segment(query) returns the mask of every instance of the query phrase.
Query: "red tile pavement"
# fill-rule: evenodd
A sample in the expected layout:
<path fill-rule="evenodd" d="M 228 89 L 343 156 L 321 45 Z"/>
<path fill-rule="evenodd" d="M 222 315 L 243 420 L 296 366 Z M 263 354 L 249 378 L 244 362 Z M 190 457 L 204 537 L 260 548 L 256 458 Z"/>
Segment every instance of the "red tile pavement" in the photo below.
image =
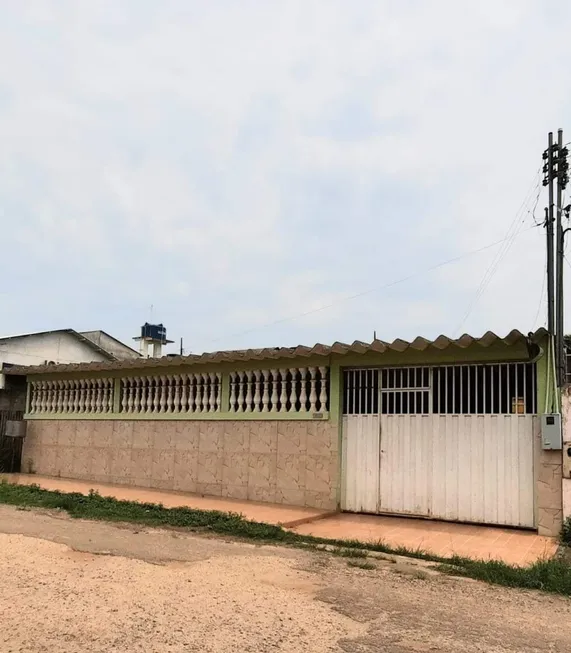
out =
<path fill-rule="evenodd" d="M 187 506 L 195 509 L 229 511 L 239 513 L 252 520 L 291 527 L 294 532 L 332 539 L 351 539 L 366 542 L 381 542 L 392 547 L 404 546 L 410 549 L 419 549 L 445 557 L 456 555 L 481 559 L 497 559 L 511 564 L 526 565 L 539 559 L 552 557 L 557 549 L 557 541 L 528 531 L 386 516 L 360 515 L 345 513 L 332 514 L 316 509 L 236 500 L 143 488 L 22 474 L 0 474 L 0 478 L 19 484 L 37 484 L 46 489 L 87 494 L 90 489 L 97 490 L 101 495 L 139 502 L 160 503 L 167 507 Z"/>
<path fill-rule="evenodd" d="M 215 510 L 242 514 L 245 518 L 255 521 L 286 526 L 307 519 L 317 519 L 330 513 L 318 509 L 238 500 L 159 490 L 129 486 L 115 485 L 68 479 L 22 474 L 0 474 L 0 477 L 10 482 L 26 485 L 36 484 L 45 489 L 88 494 L 91 489 L 98 491 L 102 496 L 113 497 L 117 499 L 150 503 L 160 503 L 166 507 L 178 507 L 183 506 L 203 510 Z"/>
<path fill-rule="evenodd" d="M 293 529 L 298 533 L 333 539 L 352 539 L 369 542 L 381 542 L 392 547 L 404 546 L 410 549 L 421 549 L 427 552 L 445 557 L 456 555 L 486 560 L 497 559 L 511 564 L 528 565 L 539 559 L 553 557 L 558 547 L 556 540 L 542 536 L 530 531 L 516 530 L 405 518 L 341 513 L 318 521 L 307 523 Z"/>

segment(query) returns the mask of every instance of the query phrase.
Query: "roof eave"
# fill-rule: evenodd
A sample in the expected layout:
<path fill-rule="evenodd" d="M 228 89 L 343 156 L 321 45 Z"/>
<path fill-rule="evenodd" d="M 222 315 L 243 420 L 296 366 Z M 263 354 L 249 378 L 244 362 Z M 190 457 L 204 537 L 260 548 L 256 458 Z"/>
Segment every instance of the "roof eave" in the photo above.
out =
<path fill-rule="evenodd" d="M 547 336 L 547 331 L 543 328 L 527 335 L 515 329 L 503 338 L 491 332 L 485 333 L 482 337 L 478 338 L 465 334 L 454 340 L 442 335 L 431 341 L 419 337 L 410 342 L 398 338 L 390 343 L 379 340 L 368 343 L 357 341 L 350 345 L 337 342 L 330 346 L 318 343 L 312 347 L 303 346 L 293 347 L 224 351 L 158 358 L 117 360 L 108 354 L 108 360 L 100 362 L 27 367 L 23 366 L 14 367 L 7 373 L 17 375 L 33 375 L 87 372 L 96 372 L 205 364 L 212 363 L 241 363 L 253 361 L 270 361 L 300 358 L 327 357 L 333 355 L 363 354 L 372 353 L 382 354 L 389 350 L 402 353 L 408 350 L 424 351 L 430 349 L 442 351 L 452 347 L 463 349 L 473 346 L 487 348 L 499 344 L 509 347 L 521 342 L 539 342 Z"/>

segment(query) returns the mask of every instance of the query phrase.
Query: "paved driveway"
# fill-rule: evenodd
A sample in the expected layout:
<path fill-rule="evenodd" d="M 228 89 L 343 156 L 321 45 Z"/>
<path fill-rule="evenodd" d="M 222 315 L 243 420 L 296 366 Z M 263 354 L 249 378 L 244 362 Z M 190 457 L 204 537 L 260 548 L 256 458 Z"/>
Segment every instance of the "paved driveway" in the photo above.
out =
<path fill-rule="evenodd" d="M 376 542 L 381 541 L 395 548 L 402 546 L 412 550 L 421 549 L 443 557 L 458 555 L 470 558 L 501 560 L 510 564 L 527 566 L 541 558 L 550 558 L 556 553 L 558 546 L 557 539 L 540 536 L 536 532 L 522 530 L 470 525 L 418 519 L 340 513 L 317 521 L 310 521 L 302 524 L 295 528 L 296 532 L 332 539 L 355 539 L 365 542 Z"/>
<path fill-rule="evenodd" d="M 348 566 L 353 561 L 326 553 L 254 545 L 163 530 L 146 529 L 70 519 L 65 513 L 30 511 L 0 505 L 0 650 L 29 653 L 58 651 L 62 653 L 102 652 L 189 653 L 299 652 L 396 653 L 429 651 L 475 653 L 568 652 L 571 648 L 571 601 L 558 597 L 494 587 L 439 575 L 429 576 L 421 563 L 376 561 L 374 570 Z"/>

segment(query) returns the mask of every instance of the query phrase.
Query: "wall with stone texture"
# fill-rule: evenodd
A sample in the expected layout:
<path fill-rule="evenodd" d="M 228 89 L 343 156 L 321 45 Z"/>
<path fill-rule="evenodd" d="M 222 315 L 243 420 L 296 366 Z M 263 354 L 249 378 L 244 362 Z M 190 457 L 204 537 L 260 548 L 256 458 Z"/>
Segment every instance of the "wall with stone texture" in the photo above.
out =
<path fill-rule="evenodd" d="M 29 420 L 22 458 L 22 471 L 60 477 L 188 492 L 216 496 L 335 510 L 338 505 L 339 472 L 338 425 L 329 421 L 250 420 L 236 421 L 222 420 L 202 421 L 59 420 Z M 538 532 L 543 535 L 558 536 L 563 518 L 562 456 L 560 451 L 542 451 L 539 427 L 535 435 L 536 501 Z"/>
<path fill-rule="evenodd" d="M 563 519 L 571 518 L 571 386 L 567 386 L 564 390 L 562 396 L 563 441 L 563 455 L 562 459 L 563 467 L 562 490 Z"/>
<path fill-rule="evenodd" d="M 222 420 L 218 421 L 29 420 L 22 459 L 22 471 L 60 477 L 197 493 L 209 495 L 335 510 L 337 506 L 338 468 L 338 425 L 327 421 L 232 421 Z"/>
<path fill-rule="evenodd" d="M 537 420 L 538 426 L 535 434 L 536 502 L 536 521 L 539 535 L 556 537 L 560 534 L 563 517 L 562 492 L 562 456 L 560 450 L 548 451 L 543 450 L 541 446 L 541 435 L 539 425 L 539 420 Z"/>

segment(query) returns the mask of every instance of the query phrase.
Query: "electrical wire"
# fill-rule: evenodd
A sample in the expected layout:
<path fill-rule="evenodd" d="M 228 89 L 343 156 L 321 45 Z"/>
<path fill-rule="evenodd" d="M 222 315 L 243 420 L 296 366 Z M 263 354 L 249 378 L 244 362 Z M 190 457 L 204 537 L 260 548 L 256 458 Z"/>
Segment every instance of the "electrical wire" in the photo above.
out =
<path fill-rule="evenodd" d="M 547 269 L 546 263 L 544 266 L 544 270 L 542 286 L 539 303 L 533 324 L 532 331 L 535 331 L 540 313 L 543 304 L 545 291 L 546 287 Z"/>
<path fill-rule="evenodd" d="M 532 180 L 532 187 L 527 193 L 514 218 L 509 226 L 502 246 L 496 254 L 487 268 L 473 297 L 462 319 L 454 332 L 457 336 L 465 323 L 491 282 L 500 265 L 507 255 L 515 240 L 519 235 L 527 217 L 530 213 L 536 226 L 541 226 L 535 219 L 534 215 L 541 191 L 541 180 L 540 176 L 541 170 L 541 166 L 535 174 L 533 179 L 538 178 L 535 185 Z M 537 189 L 537 193 L 533 210 L 528 210 L 522 219 L 520 219 L 522 214 Z"/>
<path fill-rule="evenodd" d="M 532 219 L 536 225 L 540 226 L 543 223 L 538 223 L 538 222 L 535 215 L 542 189 L 542 184 L 538 184 L 537 193 L 535 200 L 534 206 L 531 212 L 531 215 Z M 530 213 L 528 210 L 528 214 Z"/>
<path fill-rule="evenodd" d="M 488 244 L 477 249 L 469 251 L 441 262 L 432 266 L 419 270 L 405 277 L 393 281 L 337 300 L 329 304 L 298 314 L 278 319 L 274 321 L 236 333 L 211 339 L 205 342 L 213 343 L 228 338 L 239 337 L 245 335 L 273 326 L 296 320 L 328 309 L 345 302 L 360 298 L 369 294 L 390 288 L 410 280 L 420 275 L 423 275 L 481 252 L 485 251 L 505 242 L 505 238 Z M 516 237 L 533 229 L 541 225 L 534 225 L 519 232 Z"/>

